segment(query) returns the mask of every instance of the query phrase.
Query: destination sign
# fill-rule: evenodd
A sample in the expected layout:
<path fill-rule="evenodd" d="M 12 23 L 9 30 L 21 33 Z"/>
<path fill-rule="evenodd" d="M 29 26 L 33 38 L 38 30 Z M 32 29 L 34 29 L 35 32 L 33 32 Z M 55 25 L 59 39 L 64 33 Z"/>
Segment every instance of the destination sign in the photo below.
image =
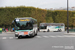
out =
<path fill-rule="evenodd" d="M 28 19 L 20 19 L 20 21 L 31 21 Z"/>

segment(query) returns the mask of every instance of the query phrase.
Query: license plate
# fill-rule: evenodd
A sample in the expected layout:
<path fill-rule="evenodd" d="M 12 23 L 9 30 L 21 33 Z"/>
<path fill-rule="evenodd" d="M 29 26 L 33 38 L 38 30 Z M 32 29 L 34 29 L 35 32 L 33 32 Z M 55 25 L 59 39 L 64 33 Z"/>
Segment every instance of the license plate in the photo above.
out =
<path fill-rule="evenodd" d="M 24 32 L 24 35 L 28 35 L 28 32 Z"/>
<path fill-rule="evenodd" d="M 20 32 L 19 35 L 28 35 L 28 32 Z"/>

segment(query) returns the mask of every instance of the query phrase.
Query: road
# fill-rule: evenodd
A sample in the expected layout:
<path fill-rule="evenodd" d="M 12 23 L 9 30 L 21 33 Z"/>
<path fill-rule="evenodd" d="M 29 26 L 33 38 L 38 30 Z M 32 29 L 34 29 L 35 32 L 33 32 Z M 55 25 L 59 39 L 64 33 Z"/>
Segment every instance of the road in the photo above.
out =
<path fill-rule="evenodd" d="M 6 33 L 0 34 L 0 47 L 1 49 L 0 50 L 75 50 L 75 34 L 74 36 L 72 35 L 63 34 L 66 32 L 38 32 L 38 35 L 32 38 L 24 37 L 26 38 L 19 39 L 15 38 L 14 34 L 12 33 Z"/>

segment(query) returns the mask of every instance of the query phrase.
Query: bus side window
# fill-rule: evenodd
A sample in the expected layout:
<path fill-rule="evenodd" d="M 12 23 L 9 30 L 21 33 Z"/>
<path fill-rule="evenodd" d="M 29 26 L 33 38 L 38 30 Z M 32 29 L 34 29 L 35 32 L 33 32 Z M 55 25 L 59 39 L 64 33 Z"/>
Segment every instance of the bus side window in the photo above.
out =
<path fill-rule="evenodd" d="M 63 25 L 64 24 L 60 25 L 63 26 Z"/>

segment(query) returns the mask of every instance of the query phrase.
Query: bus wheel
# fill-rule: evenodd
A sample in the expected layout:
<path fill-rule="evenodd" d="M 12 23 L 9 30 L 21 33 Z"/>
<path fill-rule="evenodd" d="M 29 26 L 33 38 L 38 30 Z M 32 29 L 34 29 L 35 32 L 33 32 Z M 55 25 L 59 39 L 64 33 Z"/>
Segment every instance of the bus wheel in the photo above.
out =
<path fill-rule="evenodd" d="M 18 39 L 21 39 L 23 37 L 19 36 L 18 35 Z"/>
<path fill-rule="evenodd" d="M 47 31 L 48 32 L 50 32 L 49 28 Z"/>
<path fill-rule="evenodd" d="M 58 31 L 59 32 L 60 32 L 59 28 Z"/>
<path fill-rule="evenodd" d="M 35 37 L 37 34 L 36 32 Z"/>
<path fill-rule="evenodd" d="M 38 32 L 37 30 L 35 36 L 36 36 Z"/>
<path fill-rule="evenodd" d="M 35 36 L 35 32 L 31 34 L 30 37 L 34 37 Z"/>
<path fill-rule="evenodd" d="M 58 32 L 61 32 L 61 29 L 58 29 Z"/>
<path fill-rule="evenodd" d="M 37 36 L 37 33 L 34 35 Z"/>
<path fill-rule="evenodd" d="M 35 30 L 32 36 L 34 37 L 35 35 Z"/>
<path fill-rule="evenodd" d="M 62 31 L 60 28 L 60 33 Z"/>

